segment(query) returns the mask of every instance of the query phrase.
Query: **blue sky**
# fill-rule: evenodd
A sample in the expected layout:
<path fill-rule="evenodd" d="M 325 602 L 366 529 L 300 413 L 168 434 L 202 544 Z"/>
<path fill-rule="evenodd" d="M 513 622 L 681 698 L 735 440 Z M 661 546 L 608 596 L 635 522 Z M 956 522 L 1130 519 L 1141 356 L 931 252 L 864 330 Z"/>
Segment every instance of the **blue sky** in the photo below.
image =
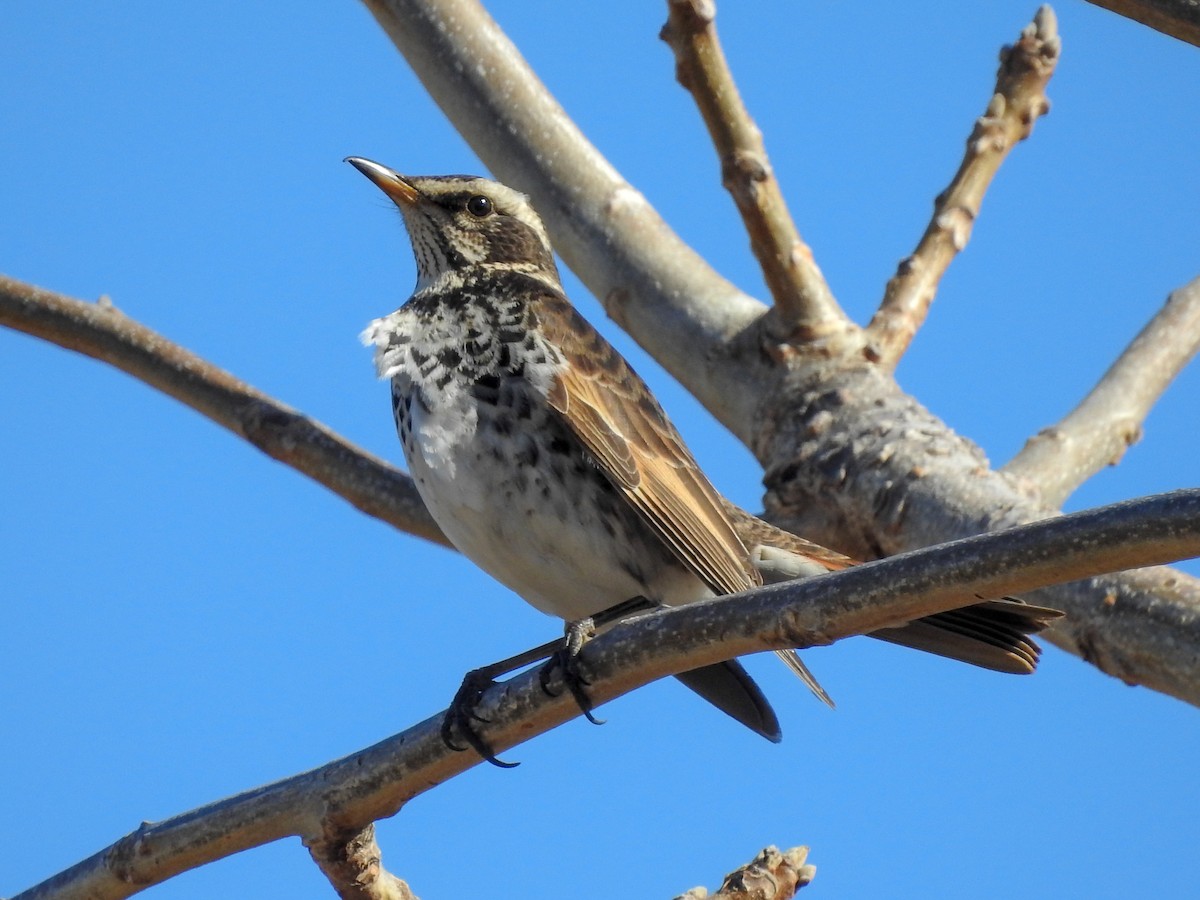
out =
<path fill-rule="evenodd" d="M 383 738 L 445 707 L 464 671 L 549 638 L 558 628 L 455 555 L 393 531 L 158 393 L 109 367 L 22 335 L 0 331 L 0 596 L 0 847 L 0 893 L 11 894 L 94 852 L 138 825 L 312 767 Z M 811 844 L 818 897 L 1182 896 L 1194 890 L 1197 712 L 1179 701 L 1121 684 L 1051 648 L 1036 678 L 1006 678 L 859 639 L 805 657 L 840 705 L 831 714 L 768 657 L 748 662 L 780 711 L 786 742 L 775 747 L 734 726 L 673 683 L 654 684 L 605 708 L 602 729 L 578 720 L 515 750 L 516 771 L 480 767 L 418 799 L 379 829 L 386 864 L 428 899 L 481 888 L 501 897 L 664 897 L 719 878 L 766 844 Z M 342 158 L 361 154 L 415 174 L 482 170 L 362 7 L 352 3 L 241 4 L 47 3 L 5 3 L 0 88 L 0 272 L 84 299 L 107 294 L 120 309 L 384 457 L 400 461 L 386 397 L 356 336 L 367 322 L 405 300 L 415 277 L 396 213 Z M 1001 169 L 966 253 L 952 266 L 927 324 L 898 372 L 901 383 L 999 464 L 1078 401 L 1173 288 L 1197 275 L 1198 51 L 1082 2 L 1058 7 L 1065 55 L 1050 89 L 1054 110 Z M 997 47 L 1014 39 L 1035 9 L 1028 3 L 894 5 L 795 3 L 722 4 L 721 35 L 798 221 L 841 303 L 864 321 L 899 259 L 912 249 L 992 88 Z M 663 4 L 505 2 L 492 10 L 593 142 L 723 274 L 762 297 L 761 282 L 699 122 L 658 39 Z M 1194 367 L 1176 382 L 1146 423 L 1145 440 L 1071 499 L 1073 509 L 1195 484 L 1199 375 Z M 721 490 L 755 509 L 761 473 L 749 454 L 610 324 L 579 282 L 567 290 L 649 379 Z M 150 890 L 154 898 L 330 895 L 297 839 L 229 858 Z"/>

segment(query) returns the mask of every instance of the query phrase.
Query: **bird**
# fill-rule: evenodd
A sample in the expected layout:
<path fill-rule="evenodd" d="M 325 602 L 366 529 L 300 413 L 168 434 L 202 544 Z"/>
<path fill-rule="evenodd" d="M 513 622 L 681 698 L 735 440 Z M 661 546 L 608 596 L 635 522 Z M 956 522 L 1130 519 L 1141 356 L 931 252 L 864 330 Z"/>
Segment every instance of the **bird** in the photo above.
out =
<path fill-rule="evenodd" d="M 653 605 L 673 606 L 798 577 L 811 577 L 855 565 L 855 560 L 775 527 L 729 502 L 713 487 L 654 395 L 621 354 L 576 310 L 564 292 L 546 228 L 525 195 L 493 180 L 467 175 L 407 176 L 363 157 L 346 158 L 399 208 L 414 252 L 417 278 L 413 295 L 398 309 L 371 322 L 361 337 L 373 349 L 377 375 L 390 382 L 393 415 L 407 465 L 422 500 L 449 541 L 474 563 L 542 612 L 573 623 L 640 596 Z M 1006 598 L 989 601 L 876 632 L 872 636 L 1003 672 L 1032 673 L 1041 650 L 1030 637 L 1060 613 Z M 763 693 L 737 659 L 678 674 L 682 683 L 757 734 L 777 743 L 782 734 L 777 715 Z M 820 700 L 833 702 L 794 651 L 777 652 Z"/>

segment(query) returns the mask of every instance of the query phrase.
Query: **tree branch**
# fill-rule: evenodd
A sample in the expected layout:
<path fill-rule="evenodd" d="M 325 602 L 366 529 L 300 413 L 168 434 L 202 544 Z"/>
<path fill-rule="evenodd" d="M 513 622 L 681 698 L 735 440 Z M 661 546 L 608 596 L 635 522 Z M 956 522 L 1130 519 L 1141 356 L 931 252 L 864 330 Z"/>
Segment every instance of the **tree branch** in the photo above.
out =
<path fill-rule="evenodd" d="M 805 343 L 855 328 L 836 302 L 809 248 L 801 238 L 790 215 L 766 153 L 762 135 L 745 108 L 718 41 L 713 0 L 668 0 L 668 20 L 660 35 L 675 53 L 677 81 L 693 96 L 707 127 L 721 163 L 722 183 L 735 200 L 776 307 L 769 327 L 778 341 Z"/>
<path fill-rule="evenodd" d="M 580 656 L 594 702 L 603 703 L 657 678 L 761 650 L 819 645 L 960 606 L 974 598 L 992 598 L 1124 567 L 1145 566 L 1200 554 L 1200 489 L 1196 489 L 1126 502 L 885 559 L 817 578 L 763 587 L 747 593 L 663 610 L 618 624 L 589 643 Z M 352 835 L 374 821 L 394 814 L 409 800 L 481 761 L 475 753 L 450 751 L 440 736 L 441 713 L 398 735 L 312 771 L 205 806 L 160 823 L 146 823 L 116 843 L 12 899 L 27 900 L 86 896 L 95 900 L 121 899 L 188 869 L 286 836 L 301 835 L 311 847 L 333 834 Z M 558 677 L 544 691 L 538 669 L 489 688 L 478 705 L 480 736 L 499 753 L 581 714 Z M 1192 671 L 1194 702 L 1200 698 L 1200 672 Z"/>
<path fill-rule="evenodd" d="M 1054 508 L 1037 502 L 1015 479 L 989 469 L 983 451 L 951 430 L 897 386 L 893 377 L 865 365 L 833 371 L 821 366 L 797 374 L 763 412 L 767 427 L 754 451 L 764 463 L 768 518 L 779 526 L 862 559 L 885 556 L 959 537 L 1013 526 L 1058 515 Z M 1200 582 L 1175 569 L 1107 575 L 1088 583 L 1049 588 L 1030 600 L 1067 611 L 1046 636 L 1125 682 L 1141 684 L 1195 703 L 1196 660 L 1200 659 L 1200 632 L 1191 626 L 1200 621 Z"/>
<path fill-rule="evenodd" d="M 426 510 L 409 477 L 302 414 L 255 389 L 216 366 L 123 314 L 108 302 L 90 303 L 47 291 L 0 275 L 0 323 L 110 364 L 164 392 L 253 444 L 265 454 L 302 472 L 363 511 L 409 533 L 443 545 L 448 544 Z"/>
<path fill-rule="evenodd" d="M 319 839 L 306 840 L 305 843 L 314 861 L 330 881 L 341 900 L 419 900 L 406 883 L 382 868 L 381 853 L 376 840 L 374 823 L 361 828 L 325 835 Z"/>
<path fill-rule="evenodd" d="M 775 846 L 769 846 L 760 852 L 753 860 L 727 875 L 717 893 L 711 895 L 703 888 L 693 888 L 674 900 L 788 900 L 799 890 L 811 883 L 816 874 L 816 867 L 807 863 L 809 848 L 802 845 L 781 853 Z"/>
<path fill-rule="evenodd" d="M 941 278 L 955 256 L 966 247 L 988 186 L 1012 147 L 1030 135 L 1035 120 L 1050 109 L 1044 92 L 1062 50 L 1053 9 L 1043 5 L 1015 45 L 1003 48 L 994 94 L 983 117 L 978 120 L 968 141 L 965 156 L 949 187 L 936 199 L 933 217 L 913 254 L 900 263 L 896 275 L 888 282 L 882 304 L 867 328 L 867 356 L 889 370 L 894 369 L 927 315 Z"/>
<path fill-rule="evenodd" d="M 1075 489 L 1102 468 L 1118 464 L 1127 448 L 1141 439 L 1143 421 L 1160 396 L 1200 348 L 1200 277 L 1170 293 L 1165 305 L 1140 332 L 1082 402 L 1060 422 L 1037 433 L 1001 471 L 1030 483 L 1048 505 L 1060 506 Z"/>
<path fill-rule="evenodd" d="M 1200 0 L 1088 0 L 1093 4 L 1134 20 L 1155 30 L 1196 46 L 1200 46 Z"/>

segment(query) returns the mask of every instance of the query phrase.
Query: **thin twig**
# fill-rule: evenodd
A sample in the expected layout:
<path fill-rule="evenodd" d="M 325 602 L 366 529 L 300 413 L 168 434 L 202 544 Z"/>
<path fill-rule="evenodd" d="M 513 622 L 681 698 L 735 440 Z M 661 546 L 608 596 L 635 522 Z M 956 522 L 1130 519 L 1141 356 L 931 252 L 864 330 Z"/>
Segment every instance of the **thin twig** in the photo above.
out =
<path fill-rule="evenodd" d="M 710 894 L 703 888 L 694 888 L 674 900 L 789 900 L 797 891 L 811 883 L 816 874 L 816 867 L 807 863 L 809 848 L 803 845 L 781 853 L 775 846 L 766 847 L 751 861 L 726 876 L 717 894 Z"/>
<path fill-rule="evenodd" d="M 912 256 L 902 261 L 895 276 L 889 281 L 881 305 L 867 328 L 867 356 L 889 370 L 894 369 L 926 317 L 940 281 L 953 258 L 966 247 L 989 183 L 1013 146 L 1030 135 L 1035 120 L 1050 109 L 1044 92 L 1062 50 L 1055 15 L 1049 6 L 1042 6 L 1015 45 L 1003 48 L 994 95 L 967 142 L 965 157 L 948 188 L 935 200 L 934 215 Z"/>
<path fill-rule="evenodd" d="M 1127 502 L 907 553 L 817 578 L 769 586 L 742 594 L 668 609 L 616 625 L 590 642 L 580 656 L 594 702 L 603 703 L 658 678 L 756 651 L 823 644 L 960 606 L 966 598 L 992 598 L 1121 568 L 1149 565 L 1200 555 L 1200 489 L 1196 489 Z M 274 840 L 299 834 L 310 843 L 326 840 L 328 834 L 352 834 L 379 819 L 395 814 L 407 801 L 482 761 L 474 752 L 454 752 L 442 741 L 441 713 L 385 741 L 314 770 L 159 822 L 146 824 L 109 847 L 12 899 L 18 900 L 77 897 L 111 900 L 126 897 L 183 871 Z M 487 689 L 477 708 L 479 737 L 500 753 L 581 713 L 558 679 L 545 688 L 536 669 Z M 1200 700 L 1200 673 L 1192 672 L 1193 702 Z"/>
<path fill-rule="evenodd" d="M 1155 30 L 1200 47 L 1200 0 L 1088 0 L 1093 4 L 1134 20 Z"/>
<path fill-rule="evenodd" d="M 311 477 L 364 512 L 409 533 L 442 544 L 448 544 L 426 510 L 410 477 L 330 431 L 324 426 L 241 381 L 234 376 L 123 314 L 108 302 L 90 303 L 41 289 L 0 275 L 0 323 L 110 364 L 173 397 L 246 440 L 271 457 Z"/>
<path fill-rule="evenodd" d="M 807 244 L 803 242 L 790 215 L 766 153 L 762 135 L 744 106 L 716 34 L 714 0 L 668 0 L 668 19 L 660 36 L 675 52 L 677 81 L 692 95 L 705 122 L 721 163 L 722 181 L 738 207 L 777 310 L 770 323 L 776 338 L 792 343 L 806 343 L 853 327 L 835 300 Z"/>
<path fill-rule="evenodd" d="M 1082 402 L 1060 422 L 1035 434 L 1002 471 L 1031 483 L 1046 503 L 1058 508 L 1077 487 L 1104 467 L 1118 464 L 1127 448 L 1141 439 L 1143 421 L 1160 396 L 1200 348 L 1200 277 L 1170 293 L 1165 305 L 1140 332 Z"/>
<path fill-rule="evenodd" d="M 372 823 L 361 829 L 352 829 L 305 842 L 313 859 L 329 880 L 341 900 L 419 900 L 405 882 L 384 869 L 381 862 L 381 852 L 375 837 L 375 827 Z"/>

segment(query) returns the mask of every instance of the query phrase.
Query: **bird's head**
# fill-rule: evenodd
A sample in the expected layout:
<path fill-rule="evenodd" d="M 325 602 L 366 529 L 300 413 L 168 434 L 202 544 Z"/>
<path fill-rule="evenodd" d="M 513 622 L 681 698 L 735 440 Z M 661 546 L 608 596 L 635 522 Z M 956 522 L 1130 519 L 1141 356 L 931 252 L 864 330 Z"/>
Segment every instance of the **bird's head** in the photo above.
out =
<path fill-rule="evenodd" d="M 451 280 L 475 278 L 492 270 L 519 271 L 557 286 L 559 279 L 545 227 L 524 195 L 501 184 L 476 176 L 404 176 L 382 165 L 356 156 L 346 159 L 378 187 L 400 208 L 413 246 L 418 276 L 417 291 Z"/>

